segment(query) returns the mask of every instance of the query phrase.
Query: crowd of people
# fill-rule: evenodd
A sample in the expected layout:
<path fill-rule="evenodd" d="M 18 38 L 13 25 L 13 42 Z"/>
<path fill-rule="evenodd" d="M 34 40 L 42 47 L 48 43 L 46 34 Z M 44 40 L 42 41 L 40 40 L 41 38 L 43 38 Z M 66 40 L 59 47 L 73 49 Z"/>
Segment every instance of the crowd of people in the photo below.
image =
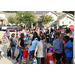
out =
<path fill-rule="evenodd" d="M 10 40 L 10 49 L 12 49 L 12 59 L 15 59 L 15 57 L 17 62 L 18 60 L 20 65 L 22 63 L 26 64 L 28 60 L 27 56 L 28 57 L 30 55 L 32 55 L 32 58 L 36 57 L 37 59 L 37 63 L 40 64 L 45 64 L 45 58 L 47 57 L 48 49 L 47 44 L 51 44 L 49 45 L 53 46 L 53 52 L 55 55 L 57 62 L 57 64 L 61 64 L 60 60 L 62 57 L 64 65 L 65 63 L 70 64 L 72 63 L 73 55 L 73 36 L 71 36 L 72 33 L 70 29 L 69 28 L 65 28 L 64 30 L 63 26 L 60 30 L 60 28 L 57 29 L 53 27 L 52 29 L 52 27 L 46 28 L 44 26 L 40 28 L 38 27 L 34 28 L 36 29 L 32 29 L 28 30 L 27 28 L 26 35 L 22 32 L 23 33 L 18 34 L 17 32 L 16 35 L 14 33 L 12 34 L 10 39 L 9 39 L 10 33 L 8 29 L 7 31 L 5 32 L 9 35 L 7 36 L 9 40 Z M 19 52 L 18 56 L 16 58 L 15 55 L 15 49 L 18 48 Z M 2 48 L 2 44 L 0 40 L 0 55 L 1 57 Z M 30 45 L 30 46 L 28 49 L 29 42 L 27 41 L 31 40 Z"/>

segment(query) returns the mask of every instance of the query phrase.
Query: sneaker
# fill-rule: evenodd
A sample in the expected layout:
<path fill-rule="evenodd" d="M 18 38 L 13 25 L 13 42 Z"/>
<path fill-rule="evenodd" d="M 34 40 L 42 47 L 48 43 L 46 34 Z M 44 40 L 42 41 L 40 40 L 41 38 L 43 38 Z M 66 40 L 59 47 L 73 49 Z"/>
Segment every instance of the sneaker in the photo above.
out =
<path fill-rule="evenodd" d="M 10 59 L 10 56 L 9 57 Z"/>
<path fill-rule="evenodd" d="M 12 58 L 15 59 L 17 57 Z"/>
<path fill-rule="evenodd" d="M 14 56 L 15 58 L 17 57 L 15 56 Z"/>

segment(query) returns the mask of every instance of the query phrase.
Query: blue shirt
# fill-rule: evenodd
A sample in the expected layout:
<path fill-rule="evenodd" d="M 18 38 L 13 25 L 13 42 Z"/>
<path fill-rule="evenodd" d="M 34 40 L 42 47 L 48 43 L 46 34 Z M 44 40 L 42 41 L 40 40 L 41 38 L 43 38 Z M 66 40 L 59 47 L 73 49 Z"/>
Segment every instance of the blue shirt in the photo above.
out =
<path fill-rule="evenodd" d="M 73 49 L 69 50 L 71 49 L 65 49 L 66 58 L 67 57 L 73 57 Z M 73 47 L 73 45 L 71 41 L 68 41 L 65 46 L 66 47 Z"/>
<path fill-rule="evenodd" d="M 32 42 L 32 46 L 30 47 L 30 51 L 36 50 L 35 49 L 38 42 L 39 41 L 35 40 L 33 41 Z"/>
<path fill-rule="evenodd" d="M 59 42 L 57 38 L 54 42 L 54 46 L 53 50 L 58 49 L 54 52 L 59 54 L 63 53 L 63 41 L 61 37 Z"/>

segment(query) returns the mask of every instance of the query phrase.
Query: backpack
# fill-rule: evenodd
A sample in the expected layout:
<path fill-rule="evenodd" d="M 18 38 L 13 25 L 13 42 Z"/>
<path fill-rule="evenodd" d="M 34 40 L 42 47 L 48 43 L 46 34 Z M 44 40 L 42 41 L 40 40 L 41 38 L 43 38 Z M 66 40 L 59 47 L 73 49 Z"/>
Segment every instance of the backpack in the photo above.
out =
<path fill-rule="evenodd" d="M 18 44 L 12 40 L 14 39 L 12 37 L 11 40 L 12 41 L 11 44 L 12 46 L 16 46 Z"/>

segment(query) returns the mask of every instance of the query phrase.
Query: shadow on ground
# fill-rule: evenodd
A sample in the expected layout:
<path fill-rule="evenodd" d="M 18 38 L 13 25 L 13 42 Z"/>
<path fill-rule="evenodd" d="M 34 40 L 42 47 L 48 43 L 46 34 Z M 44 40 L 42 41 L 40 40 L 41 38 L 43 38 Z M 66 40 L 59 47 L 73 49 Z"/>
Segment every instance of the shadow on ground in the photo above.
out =
<path fill-rule="evenodd" d="M 0 64 L 13 64 L 17 61 L 15 60 L 17 59 L 7 58 L 7 45 L 3 45 L 3 50 L 4 54 L 2 59 L 0 60 Z M 17 49 L 16 48 L 15 53 L 16 58 L 19 53 L 19 50 Z M 12 54 L 12 49 L 11 52 Z"/>

